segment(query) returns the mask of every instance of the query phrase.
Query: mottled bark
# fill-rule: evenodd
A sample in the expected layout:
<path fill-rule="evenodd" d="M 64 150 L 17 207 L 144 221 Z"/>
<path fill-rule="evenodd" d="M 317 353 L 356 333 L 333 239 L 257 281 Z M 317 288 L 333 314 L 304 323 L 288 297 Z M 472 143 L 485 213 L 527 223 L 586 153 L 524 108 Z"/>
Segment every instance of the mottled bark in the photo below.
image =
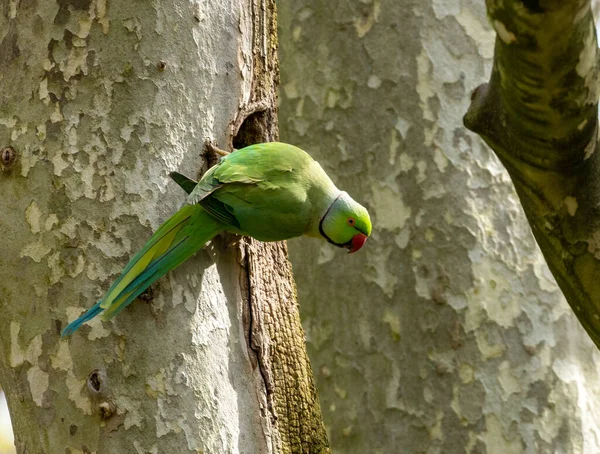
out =
<path fill-rule="evenodd" d="M 498 156 L 510 174 L 534 234 L 552 272 L 571 307 L 594 342 L 600 347 L 600 217 L 600 154 L 596 152 L 598 144 L 598 117 L 599 69 L 596 33 L 590 1 L 573 1 L 528 2 L 519 1 L 487 2 L 488 14 L 497 34 L 493 68 L 490 82 L 479 87 L 473 94 L 473 101 L 465 118 L 465 125 L 482 136 Z"/>
<path fill-rule="evenodd" d="M 565 453 L 600 453 L 599 353 L 562 297 L 534 241 L 507 173 L 488 146 L 462 126 L 462 115 L 468 109 L 470 93 L 490 75 L 495 39 L 486 17 L 485 4 L 477 0 L 390 0 L 313 2 L 302 0 L 280 3 L 280 57 L 282 61 L 281 138 L 303 147 L 319 160 L 337 184 L 370 209 L 374 223 L 373 236 L 359 253 L 348 256 L 328 245 L 308 241 L 290 242 L 290 251 L 309 348 L 333 451 L 343 453 Z"/>
<path fill-rule="evenodd" d="M 96 319 L 66 340 L 59 340 L 59 330 L 93 304 L 160 223 L 185 202 L 185 194 L 166 177 L 172 169 L 193 176 L 206 167 L 203 145 L 206 139 L 226 145 L 276 138 L 276 88 L 278 73 L 275 9 L 272 1 L 171 1 L 35 0 L 4 2 L 0 9 L 0 192 L 0 227 L 3 237 L 0 256 L 0 379 L 8 399 L 19 453 L 91 452 L 106 453 L 194 452 L 219 453 L 322 452 L 328 449 L 305 348 L 284 244 L 265 245 L 229 236 L 215 238 L 203 251 L 158 282 L 151 290 L 108 324 Z"/>

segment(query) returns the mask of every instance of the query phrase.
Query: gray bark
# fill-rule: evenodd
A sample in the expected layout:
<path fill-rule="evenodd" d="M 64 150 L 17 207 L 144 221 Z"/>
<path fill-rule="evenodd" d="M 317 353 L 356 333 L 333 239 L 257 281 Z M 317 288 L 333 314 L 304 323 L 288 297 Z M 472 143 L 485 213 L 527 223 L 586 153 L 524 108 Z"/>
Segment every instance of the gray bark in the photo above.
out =
<path fill-rule="evenodd" d="M 508 174 L 490 149 L 462 126 L 462 116 L 469 106 L 469 94 L 490 75 L 495 37 L 488 23 L 484 4 L 471 0 L 381 1 L 313 3 L 303 0 L 279 5 L 281 58 L 282 62 L 281 138 L 304 148 L 320 161 L 339 186 L 368 206 L 374 221 L 374 235 L 359 253 L 342 258 L 329 246 L 302 240 L 290 245 L 290 254 L 298 284 L 300 306 L 327 426 L 334 452 L 353 453 L 425 452 L 430 453 L 600 453 L 599 353 L 564 300 L 535 243 Z"/>
<path fill-rule="evenodd" d="M 275 116 L 277 70 L 274 5 L 268 1 L 169 1 L 34 0 L 4 2 L 0 10 L 0 142 L 2 166 L 0 173 L 0 226 L 3 236 L 0 258 L 0 380 L 8 398 L 18 453 L 96 452 L 101 453 L 238 453 L 289 452 L 327 445 L 305 351 L 284 244 L 265 245 L 229 236 L 215 238 L 203 251 L 158 282 L 146 296 L 106 324 L 96 319 L 66 340 L 59 340 L 60 329 L 92 305 L 161 222 L 185 202 L 185 194 L 166 177 L 174 169 L 195 177 L 206 165 L 202 147 L 208 138 L 227 146 L 234 139 L 243 144 L 248 137 L 263 141 L 277 136 L 277 122 L 264 123 Z M 287 329 L 278 331 L 271 321 L 281 322 Z M 298 418 L 306 419 L 308 424 L 299 428 Z"/>

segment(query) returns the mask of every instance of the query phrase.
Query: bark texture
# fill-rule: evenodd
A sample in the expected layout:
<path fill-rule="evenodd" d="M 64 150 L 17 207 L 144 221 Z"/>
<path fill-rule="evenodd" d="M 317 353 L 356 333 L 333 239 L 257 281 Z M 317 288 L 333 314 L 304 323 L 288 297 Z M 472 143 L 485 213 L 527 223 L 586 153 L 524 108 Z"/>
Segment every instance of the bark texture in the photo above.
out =
<path fill-rule="evenodd" d="M 490 82 L 477 88 L 464 124 L 482 136 L 496 153 L 511 175 L 534 234 L 554 276 L 579 320 L 595 343 L 600 347 L 600 272 L 600 158 L 597 152 L 599 76 L 598 51 L 595 26 L 589 1 L 548 2 L 543 5 L 528 5 L 518 1 L 488 2 L 489 17 L 497 33 L 493 70 Z"/>
<path fill-rule="evenodd" d="M 284 244 L 264 246 L 229 237 L 216 238 L 201 253 L 161 280 L 140 300 L 106 325 L 96 319 L 67 340 L 59 340 L 60 329 L 92 305 L 151 234 L 186 199 L 182 191 L 168 180 L 168 172 L 175 169 L 192 176 L 206 167 L 203 144 L 208 139 L 224 144 L 276 138 L 276 95 L 277 71 L 274 3 L 267 1 L 178 1 L 32 0 L 4 2 L 0 8 L 0 191 L 0 226 L 3 236 L 0 258 L 0 381 L 7 394 L 18 453 L 67 452 L 129 453 L 188 452 L 221 453 L 324 452 L 327 444 L 304 345 Z"/>
<path fill-rule="evenodd" d="M 565 302 L 534 241 L 507 172 L 483 142 L 464 128 L 460 119 L 469 106 L 469 94 L 490 75 L 495 39 L 486 17 L 485 5 L 475 0 L 379 1 L 313 3 L 305 0 L 280 4 L 280 56 L 282 63 L 281 138 L 303 147 L 319 160 L 340 187 L 368 206 L 374 221 L 374 235 L 359 253 L 347 256 L 327 245 L 308 241 L 290 242 L 290 254 L 298 284 L 300 305 L 333 452 L 354 453 L 426 452 L 431 453 L 600 453 L 599 353 Z M 548 129 L 553 132 L 561 124 L 557 119 Z M 593 39 L 589 26 L 581 36 Z M 568 58 L 579 59 L 577 50 Z"/>

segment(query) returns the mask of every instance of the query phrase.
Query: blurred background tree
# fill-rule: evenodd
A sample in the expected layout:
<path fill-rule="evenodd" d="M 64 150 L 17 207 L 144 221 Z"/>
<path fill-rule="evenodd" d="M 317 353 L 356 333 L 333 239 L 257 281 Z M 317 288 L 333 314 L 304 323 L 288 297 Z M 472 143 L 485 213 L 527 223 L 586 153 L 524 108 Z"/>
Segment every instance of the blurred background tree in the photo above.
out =
<path fill-rule="evenodd" d="M 582 453 L 600 452 L 600 406 L 598 366 L 600 355 L 564 300 L 535 243 L 507 172 L 484 142 L 464 128 L 462 121 L 473 89 L 490 78 L 495 36 L 486 18 L 485 3 L 473 0 L 381 0 L 312 2 L 303 0 L 279 4 L 281 69 L 280 126 L 282 140 L 294 143 L 310 152 L 351 196 L 366 204 L 374 219 L 374 235 L 360 254 L 342 258 L 327 245 L 302 240 L 290 243 L 290 253 L 298 286 L 300 306 L 326 424 L 334 453 L 442 452 L 447 453 Z"/>

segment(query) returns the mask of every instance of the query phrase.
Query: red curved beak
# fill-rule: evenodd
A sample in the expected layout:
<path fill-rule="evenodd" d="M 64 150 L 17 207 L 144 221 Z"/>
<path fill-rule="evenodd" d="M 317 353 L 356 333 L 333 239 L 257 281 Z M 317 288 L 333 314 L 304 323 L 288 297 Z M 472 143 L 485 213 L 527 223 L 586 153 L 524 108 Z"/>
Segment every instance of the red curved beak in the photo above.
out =
<path fill-rule="evenodd" d="M 367 240 L 367 236 L 361 233 L 354 235 L 351 241 L 351 246 L 349 252 L 349 253 L 353 253 L 361 249 Z"/>

